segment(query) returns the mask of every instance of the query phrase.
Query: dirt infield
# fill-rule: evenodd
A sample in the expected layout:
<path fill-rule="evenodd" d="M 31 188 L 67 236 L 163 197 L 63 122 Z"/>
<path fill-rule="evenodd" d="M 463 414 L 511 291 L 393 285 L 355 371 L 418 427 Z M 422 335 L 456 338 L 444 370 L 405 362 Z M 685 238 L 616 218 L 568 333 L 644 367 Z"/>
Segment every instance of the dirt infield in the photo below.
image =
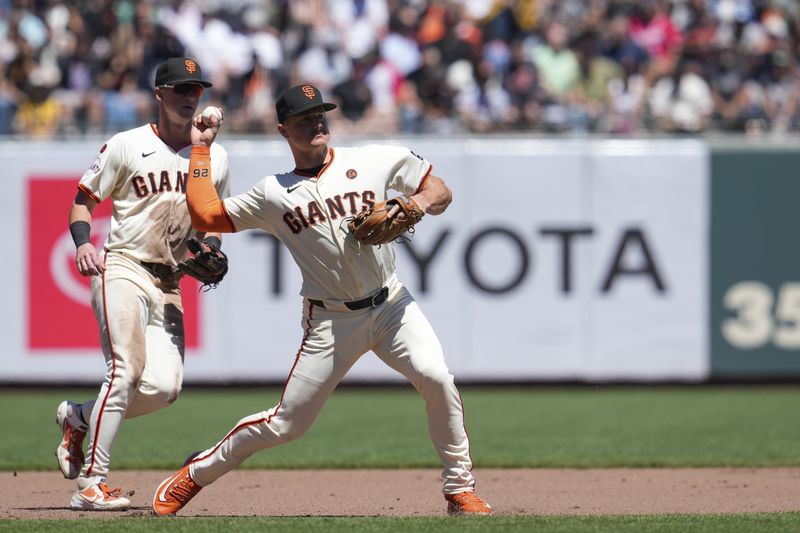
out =
<path fill-rule="evenodd" d="M 722 513 L 800 511 L 800 468 L 739 468 L 709 469 L 476 469 L 479 493 L 491 503 L 498 514 L 574 515 L 587 514 Z M 431 470 L 274 470 L 237 470 L 225 476 L 201 492 L 180 515 L 187 516 L 432 516 L 445 514 L 445 505 L 440 490 L 439 472 Z M 0 472 L 0 518 L 52 518 L 109 517 L 110 513 L 73 512 L 67 508 L 75 483 L 64 479 L 56 472 Z M 121 486 L 131 495 L 133 509 L 112 516 L 138 516 L 150 514 L 150 503 L 156 485 L 171 473 L 166 471 L 117 471 L 111 480 L 112 487 Z"/>

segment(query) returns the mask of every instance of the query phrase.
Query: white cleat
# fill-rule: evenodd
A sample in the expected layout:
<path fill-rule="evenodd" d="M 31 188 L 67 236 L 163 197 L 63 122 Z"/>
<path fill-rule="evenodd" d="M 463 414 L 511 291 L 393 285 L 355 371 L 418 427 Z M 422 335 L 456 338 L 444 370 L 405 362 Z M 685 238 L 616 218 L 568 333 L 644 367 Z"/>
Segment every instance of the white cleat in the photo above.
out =
<path fill-rule="evenodd" d="M 70 503 L 70 507 L 75 510 L 106 511 L 123 511 L 130 509 L 130 499 L 121 496 L 121 491 L 119 488 L 111 490 L 103 480 L 84 490 L 79 490 L 73 495 Z"/>
<path fill-rule="evenodd" d="M 65 400 L 58 405 L 56 416 L 56 422 L 62 432 L 62 438 L 55 452 L 60 470 L 65 478 L 70 479 L 75 479 L 79 476 L 84 460 L 84 454 L 82 449 L 85 432 L 75 428 L 69 421 L 76 418 L 75 409 L 76 404 L 70 400 Z"/>

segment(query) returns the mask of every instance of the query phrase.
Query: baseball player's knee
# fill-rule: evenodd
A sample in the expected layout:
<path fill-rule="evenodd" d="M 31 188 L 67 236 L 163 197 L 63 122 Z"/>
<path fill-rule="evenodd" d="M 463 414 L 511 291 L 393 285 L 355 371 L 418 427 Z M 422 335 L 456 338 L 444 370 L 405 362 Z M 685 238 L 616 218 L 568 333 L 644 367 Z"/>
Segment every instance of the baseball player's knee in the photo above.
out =
<path fill-rule="evenodd" d="M 175 402 L 178 398 L 180 394 L 180 389 L 176 389 L 178 390 L 173 390 L 171 394 L 167 397 L 167 404 L 170 405 Z"/>
<path fill-rule="evenodd" d="M 176 400 L 182 389 L 182 375 L 169 372 L 164 372 L 158 373 L 152 372 L 140 383 L 140 391 L 145 394 L 156 396 L 163 399 L 163 402 L 167 405 L 172 403 Z"/>
<path fill-rule="evenodd" d="M 180 385 L 170 384 L 165 384 L 157 388 L 154 395 L 158 402 L 162 404 L 165 407 L 170 405 L 176 401 L 181 391 Z"/>
<path fill-rule="evenodd" d="M 309 421 L 302 419 L 297 419 L 293 417 L 280 417 L 271 420 L 270 424 L 274 434 L 276 434 L 280 443 L 285 443 L 297 439 L 306 433 L 310 427 L 313 421 Z"/>
<path fill-rule="evenodd" d="M 449 390 L 454 386 L 454 376 L 450 373 L 446 367 L 432 366 L 420 371 L 418 379 L 417 388 L 425 395 L 440 394 Z"/>
<path fill-rule="evenodd" d="M 110 384 L 110 388 L 118 394 L 123 391 L 127 391 L 129 395 L 136 391 L 139 387 L 140 383 L 140 376 L 125 375 L 121 376 L 118 375 L 114 377 Z"/>
<path fill-rule="evenodd" d="M 297 439 L 302 436 L 305 432 L 305 430 L 301 430 L 296 428 L 291 428 L 290 430 L 285 432 L 281 434 L 280 443 L 287 443 Z"/>
<path fill-rule="evenodd" d="M 286 424 L 282 427 L 280 433 L 282 442 L 289 442 L 303 436 L 308 430 L 311 425 L 295 421 Z"/>
<path fill-rule="evenodd" d="M 178 397 L 181 388 L 163 389 L 148 387 L 145 389 L 140 389 L 137 393 L 127 412 L 126 417 L 131 418 L 155 412 L 171 405 Z"/>
<path fill-rule="evenodd" d="M 436 386 L 449 386 L 454 382 L 454 377 L 445 366 L 435 365 L 437 366 L 431 366 L 421 371 L 421 377 L 428 384 Z"/>
<path fill-rule="evenodd" d="M 169 379 L 149 379 L 140 383 L 137 396 L 141 397 L 143 401 L 149 405 L 151 410 L 157 410 L 168 406 L 176 401 L 181 391 L 181 384 Z"/>

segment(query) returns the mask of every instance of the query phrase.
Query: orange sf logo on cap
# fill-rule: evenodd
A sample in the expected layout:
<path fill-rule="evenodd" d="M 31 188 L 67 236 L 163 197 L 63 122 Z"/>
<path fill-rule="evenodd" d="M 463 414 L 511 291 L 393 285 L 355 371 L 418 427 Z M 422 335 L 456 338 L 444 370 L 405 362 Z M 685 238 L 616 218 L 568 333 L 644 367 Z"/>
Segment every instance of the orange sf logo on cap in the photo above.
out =
<path fill-rule="evenodd" d="M 315 90 L 313 87 L 306 85 L 302 87 L 302 90 L 306 97 L 310 99 L 314 99 L 316 95 Z"/>
<path fill-rule="evenodd" d="M 197 66 L 195 62 L 191 60 L 185 60 L 184 64 L 185 64 L 186 69 L 189 74 L 193 74 L 197 70 Z"/>

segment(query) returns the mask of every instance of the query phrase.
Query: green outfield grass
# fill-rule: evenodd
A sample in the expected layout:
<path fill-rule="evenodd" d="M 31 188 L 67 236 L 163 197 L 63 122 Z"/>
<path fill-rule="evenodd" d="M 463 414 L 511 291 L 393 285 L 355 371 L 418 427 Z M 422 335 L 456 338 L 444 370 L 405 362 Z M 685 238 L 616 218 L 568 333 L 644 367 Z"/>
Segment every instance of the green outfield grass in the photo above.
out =
<path fill-rule="evenodd" d="M 266 518 L 262 517 L 211 518 L 122 518 L 110 520 L 100 519 L 65 521 L 61 520 L 0 521 L 0 531 L 29 532 L 53 531 L 62 532 L 139 532 L 164 531 L 194 533 L 229 531 L 350 533 L 359 532 L 392 533 L 398 531 L 449 533 L 466 533 L 477 531 L 503 532 L 508 531 L 545 531 L 549 533 L 583 532 L 600 533 L 637 533 L 643 531 L 659 533 L 727 533 L 796 532 L 800 521 L 800 513 L 755 514 L 721 515 L 668 515 L 591 517 L 583 516 L 502 516 L 479 518 L 459 518 L 447 517 L 425 518 L 329 517 Z"/>
<path fill-rule="evenodd" d="M 534 387 L 461 389 L 477 468 L 505 467 L 799 466 L 800 462 L 799 386 L 723 387 L 622 387 L 540 388 Z M 439 461 L 428 438 L 423 403 L 412 388 L 364 389 L 343 388 L 335 392 L 307 435 L 295 442 L 252 456 L 241 468 L 303 468 L 440 467 Z M 280 388 L 188 390 L 167 410 L 125 422 L 114 449 L 114 469 L 175 468 L 190 451 L 208 447 L 221 438 L 242 417 L 271 407 L 280 399 Z M 53 470 L 52 453 L 60 435 L 53 420 L 56 406 L 63 399 L 84 400 L 96 394 L 94 389 L 50 390 L 5 390 L 0 390 L 0 427 L 9 428 L 0 440 L 0 470 Z"/>

